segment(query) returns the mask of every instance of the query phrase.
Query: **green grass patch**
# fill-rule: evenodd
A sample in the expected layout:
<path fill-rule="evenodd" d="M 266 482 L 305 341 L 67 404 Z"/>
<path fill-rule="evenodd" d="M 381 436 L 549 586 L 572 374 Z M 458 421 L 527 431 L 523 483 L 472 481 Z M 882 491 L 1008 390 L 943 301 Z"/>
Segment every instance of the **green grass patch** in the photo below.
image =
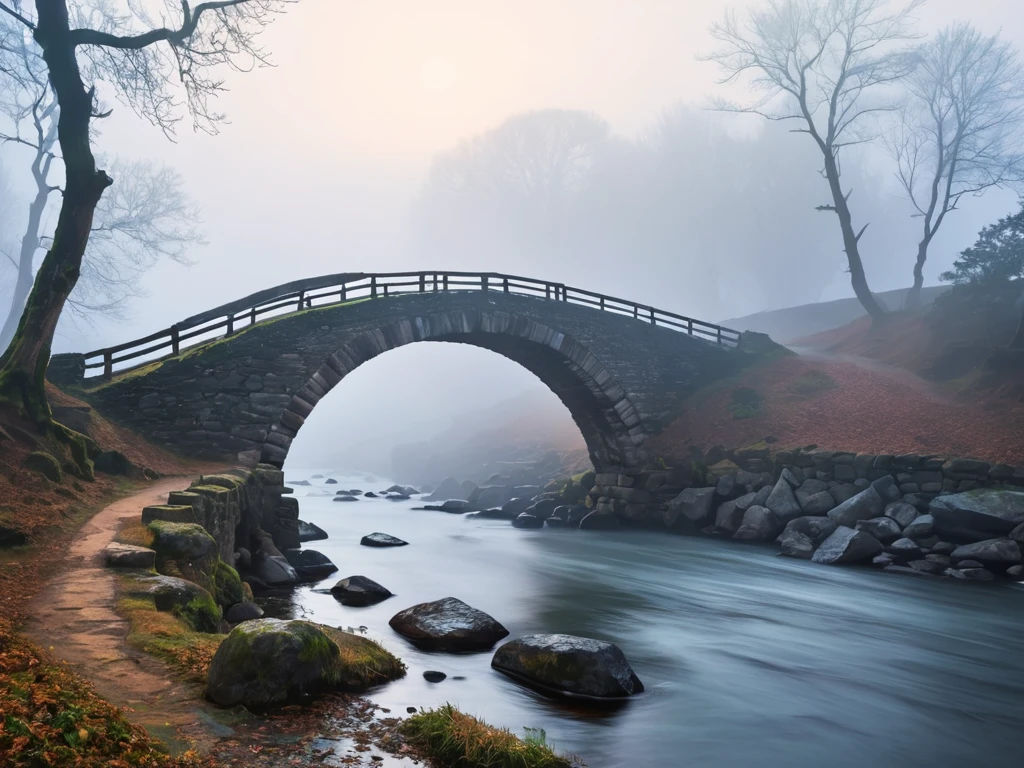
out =
<path fill-rule="evenodd" d="M 208 668 L 214 654 L 226 636 L 210 632 L 200 632 L 191 628 L 184 617 L 157 610 L 153 598 L 143 591 L 136 589 L 135 579 L 128 576 L 121 576 L 122 595 L 117 604 L 117 612 L 129 621 L 130 627 L 127 639 L 130 645 L 164 660 L 169 663 L 189 679 L 198 683 L 205 683 Z"/>
<path fill-rule="evenodd" d="M 438 709 L 422 711 L 406 720 L 401 727 L 402 733 L 409 742 L 442 768 L 569 768 L 575 763 L 568 758 L 559 755 L 548 745 L 543 730 L 528 728 L 524 738 L 520 738 L 508 730 L 491 726 L 446 704 Z"/>
<path fill-rule="evenodd" d="M 831 377 L 822 371 L 812 370 L 794 379 L 789 388 L 794 394 L 804 397 L 811 397 L 826 391 L 839 388 L 839 384 Z"/>
<path fill-rule="evenodd" d="M 345 689 L 361 691 L 403 677 L 406 672 L 406 666 L 402 661 L 373 640 L 326 626 L 320 626 L 323 631 L 340 648 L 334 682 Z"/>
<path fill-rule="evenodd" d="M 763 403 L 763 398 L 755 389 L 748 387 L 737 387 L 732 391 L 730 404 L 727 407 L 734 419 L 742 419 L 751 418 L 757 415 L 760 410 Z"/>

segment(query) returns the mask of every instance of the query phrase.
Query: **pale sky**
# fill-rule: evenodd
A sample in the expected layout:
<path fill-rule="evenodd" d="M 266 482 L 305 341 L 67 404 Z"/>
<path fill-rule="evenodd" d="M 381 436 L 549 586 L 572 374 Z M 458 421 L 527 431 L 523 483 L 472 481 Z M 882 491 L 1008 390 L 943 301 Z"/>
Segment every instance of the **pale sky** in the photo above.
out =
<path fill-rule="evenodd" d="M 650 126 L 660 111 L 680 100 L 703 107 L 715 89 L 715 67 L 694 57 L 712 47 L 707 27 L 724 13 L 725 0 L 346 0 L 302 0 L 268 29 L 262 39 L 277 67 L 226 75 L 227 89 L 214 106 L 230 117 L 217 136 L 193 133 L 185 121 L 174 144 L 116 103 L 113 117 L 101 122 L 98 148 L 106 154 L 166 161 L 184 175 L 186 187 L 202 208 L 207 246 L 191 253 L 195 266 L 159 265 L 146 278 L 148 296 L 133 303 L 128 322 L 61 328 L 55 349 L 82 351 L 113 344 L 163 328 L 182 317 L 288 280 L 346 270 L 445 269 L 446 263 L 419 264 L 404 246 L 403 227 L 432 157 L 522 111 L 551 107 L 592 110 L 610 122 L 613 133 L 631 139 Z M 587 274 L 531 258 L 497 263 L 480 253 L 477 268 L 518 271 L 644 301 L 652 283 L 664 283 L 664 276 L 638 269 Z M 920 14 L 924 32 L 963 18 L 1024 46 L 1024 5 L 1018 0 L 931 0 Z M 960 231 L 950 226 L 949 254 L 969 244 L 978 228 L 1013 208 L 1013 195 L 966 202 Z M 710 305 L 700 291 L 682 287 L 666 307 L 715 320 L 742 313 Z M 872 276 L 876 291 L 909 283 L 910 253 L 905 271 Z M 488 380 L 516 378 L 485 367 L 485 373 L 459 397 L 487 391 Z M 394 363 L 430 368 L 431 353 L 424 350 Z M 825 298 L 850 294 L 842 274 Z M 513 387 L 500 386 L 502 398 L 531 383 L 528 376 Z M 380 376 L 394 378 L 400 369 L 380 362 Z M 382 379 L 366 375 L 365 392 L 372 392 Z M 750 313 L 770 307 L 749 305 Z"/>

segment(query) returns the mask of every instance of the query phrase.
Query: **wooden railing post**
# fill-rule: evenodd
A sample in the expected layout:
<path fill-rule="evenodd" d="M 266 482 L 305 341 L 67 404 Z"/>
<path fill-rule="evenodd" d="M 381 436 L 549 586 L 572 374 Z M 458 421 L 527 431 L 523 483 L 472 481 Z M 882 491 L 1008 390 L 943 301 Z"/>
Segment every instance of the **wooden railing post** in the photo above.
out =
<path fill-rule="evenodd" d="M 426 291 L 426 273 L 420 273 L 419 278 L 419 291 L 422 293 Z"/>
<path fill-rule="evenodd" d="M 717 342 L 720 346 L 722 343 L 722 327 L 718 325 L 717 330 Z"/>
<path fill-rule="evenodd" d="M 433 274 L 433 291 L 436 293 L 438 290 L 438 273 L 436 272 L 434 273 Z"/>
<path fill-rule="evenodd" d="M 688 319 L 687 328 L 687 333 L 692 336 L 693 334 L 693 321 L 692 319 Z"/>
<path fill-rule="evenodd" d="M 257 307 L 254 305 L 250 311 L 250 325 L 254 325 L 257 323 L 258 319 Z"/>
<path fill-rule="evenodd" d="M 371 279 L 371 297 L 377 297 L 377 281 L 374 275 Z"/>
<path fill-rule="evenodd" d="M 233 335 L 234 329 L 234 314 L 228 314 L 226 320 L 226 336 L 230 336 Z"/>
<path fill-rule="evenodd" d="M 481 290 L 485 292 L 488 291 L 488 283 L 489 279 L 487 275 L 481 275 Z"/>
<path fill-rule="evenodd" d="M 509 291 L 509 284 L 507 276 L 506 278 L 503 278 L 503 291 L 506 293 L 510 292 Z"/>
<path fill-rule="evenodd" d="M 175 325 L 170 328 L 171 338 L 172 355 L 178 355 L 180 351 L 180 334 L 177 325 Z"/>
<path fill-rule="evenodd" d="M 345 302 L 347 295 L 347 284 L 342 284 L 340 292 L 340 302 Z"/>
<path fill-rule="evenodd" d="M 112 353 L 108 350 L 104 350 L 103 357 L 103 366 L 104 364 L 103 374 L 104 378 L 109 379 L 112 375 Z"/>
<path fill-rule="evenodd" d="M 443 277 L 443 281 L 442 290 L 446 292 L 448 291 L 449 287 L 449 279 L 447 274 L 446 273 Z"/>
<path fill-rule="evenodd" d="M 550 300 L 551 296 L 551 285 L 549 284 L 545 284 L 545 298 Z"/>
<path fill-rule="evenodd" d="M 634 319 L 638 319 L 638 312 L 639 308 L 638 305 L 634 304 L 633 307 L 633 317 Z"/>
<path fill-rule="evenodd" d="M 605 297 L 601 295 L 600 302 L 600 310 L 604 311 L 605 309 Z"/>
<path fill-rule="evenodd" d="M 650 322 L 652 325 L 656 324 L 655 317 L 655 312 L 653 307 L 651 307 L 650 310 Z"/>
<path fill-rule="evenodd" d="M 566 286 L 562 285 L 561 290 L 562 300 L 567 302 L 568 301 L 567 294 L 567 290 Z"/>
<path fill-rule="evenodd" d="M 305 291 L 303 290 L 299 292 L 298 303 L 297 307 L 298 311 L 302 311 L 305 298 Z"/>

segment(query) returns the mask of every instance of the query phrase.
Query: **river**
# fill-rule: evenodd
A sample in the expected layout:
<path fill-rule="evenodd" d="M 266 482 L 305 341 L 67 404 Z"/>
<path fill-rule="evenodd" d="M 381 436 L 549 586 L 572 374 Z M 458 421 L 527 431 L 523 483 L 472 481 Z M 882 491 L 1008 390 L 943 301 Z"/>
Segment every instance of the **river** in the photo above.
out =
<path fill-rule="evenodd" d="M 407 662 L 409 676 L 371 694 L 372 699 L 396 713 L 451 702 L 463 710 L 520 733 L 524 727 L 543 728 L 557 750 L 580 754 L 591 768 L 802 766 L 905 768 L 916 766 L 1020 766 L 1024 735 L 1024 589 L 1020 585 L 956 583 L 890 575 L 864 568 L 823 566 L 776 556 L 773 548 L 649 532 L 592 533 L 567 530 L 518 531 L 506 523 L 411 509 L 423 503 L 365 499 L 350 504 L 331 501 L 335 489 L 381 490 L 391 482 L 336 476 L 340 484 L 297 488 L 302 518 L 323 527 L 331 539 L 305 544 L 331 557 L 341 572 L 319 584 L 298 588 L 288 609 L 293 615 L 341 627 L 360 627 Z M 495 616 L 514 636 L 547 631 L 611 640 L 622 648 L 647 690 L 616 711 L 588 712 L 567 707 L 525 689 L 490 668 L 490 653 L 455 655 L 420 652 L 390 630 L 387 620 L 403 607 L 452 595 Z M 321 591 L 341 577 L 358 574 L 377 580 L 396 596 L 368 608 L 345 607 Z M 408 547 L 376 549 L 359 546 L 360 537 L 376 530 L 408 540 Z M 449 679 L 433 685 L 421 677 L 425 670 L 445 671 Z M 308 478 L 313 472 L 288 469 L 289 480 Z"/>

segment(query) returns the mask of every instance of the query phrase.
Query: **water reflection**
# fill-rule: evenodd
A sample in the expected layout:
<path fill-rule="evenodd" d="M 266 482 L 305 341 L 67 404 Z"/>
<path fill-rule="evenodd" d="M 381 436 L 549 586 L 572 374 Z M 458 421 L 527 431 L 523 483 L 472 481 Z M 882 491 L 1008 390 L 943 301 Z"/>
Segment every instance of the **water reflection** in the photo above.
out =
<path fill-rule="evenodd" d="M 749 766 L 872 766 L 1019 765 L 1020 734 L 1024 731 L 1024 590 L 1017 586 L 949 583 L 902 578 L 865 569 L 830 568 L 777 557 L 770 548 L 650 533 L 589 534 L 564 530 L 521 531 L 503 523 L 410 509 L 416 504 L 369 500 L 340 505 L 323 496 L 302 499 L 302 517 L 324 528 L 332 538 L 307 545 L 328 554 L 342 571 L 336 577 L 365 574 L 397 594 L 377 607 L 353 608 L 305 586 L 273 608 L 338 626 L 363 626 L 410 665 L 408 678 L 377 691 L 372 698 L 395 712 L 447 702 L 514 730 L 541 726 L 557 748 L 582 754 L 593 768 L 678 765 Z M 389 630 L 388 619 L 402 607 L 451 595 L 493 614 L 516 636 L 536 632 L 564 632 L 611 640 L 624 650 L 648 691 L 617 711 L 580 710 L 529 691 L 489 668 L 490 654 L 433 654 L 419 651 Z M 398 550 L 358 547 L 360 536 L 379 529 L 411 542 Z M 444 671 L 449 678 L 438 685 L 422 679 L 424 670 Z"/>

